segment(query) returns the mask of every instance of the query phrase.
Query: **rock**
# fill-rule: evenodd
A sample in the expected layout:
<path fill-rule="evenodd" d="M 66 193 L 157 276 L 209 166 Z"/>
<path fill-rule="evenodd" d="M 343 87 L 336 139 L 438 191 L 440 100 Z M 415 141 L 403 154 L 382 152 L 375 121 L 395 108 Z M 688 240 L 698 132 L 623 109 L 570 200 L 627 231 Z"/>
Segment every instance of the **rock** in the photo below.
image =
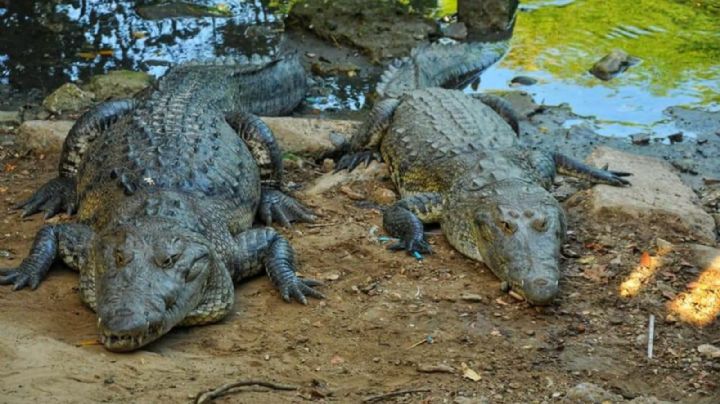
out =
<path fill-rule="evenodd" d="M 82 110 L 92 105 L 93 104 L 94 94 L 84 91 L 74 84 L 70 83 L 66 83 L 59 87 L 43 100 L 42 104 L 44 108 L 54 113 L 69 112 L 74 112 Z"/>
<path fill-rule="evenodd" d="M 330 120 L 307 118 L 277 117 L 262 117 L 263 121 L 267 124 L 276 136 L 283 151 L 315 158 L 320 158 L 336 150 L 337 141 L 332 138 L 331 134 L 341 134 L 348 137 L 357 130 L 360 122 L 344 120 Z"/>
<path fill-rule="evenodd" d="M 389 176 L 387 169 L 384 164 L 372 161 L 367 168 L 361 166 L 350 172 L 343 170 L 336 173 L 329 173 L 321 176 L 312 181 L 303 192 L 308 197 L 316 196 L 336 187 L 353 182 L 364 181 L 369 181 Z"/>
<path fill-rule="evenodd" d="M 602 80 L 608 81 L 631 66 L 638 63 L 638 59 L 628 55 L 627 53 L 619 49 L 615 49 L 594 64 L 590 71 L 593 75 Z"/>
<path fill-rule="evenodd" d="M 18 111 L 0 111 L 0 126 L 6 126 L 15 125 L 20 123 L 20 117 Z"/>
<path fill-rule="evenodd" d="M 315 74 L 321 76 L 331 76 L 340 74 L 344 74 L 350 77 L 355 76 L 360 67 L 354 64 L 350 63 L 337 63 L 320 61 L 312 62 L 311 71 Z"/>
<path fill-rule="evenodd" d="M 457 12 L 459 21 L 465 22 L 470 36 L 473 37 L 483 36 L 484 34 L 501 32 L 510 30 L 519 2 L 518 0 L 485 0 L 481 1 L 473 0 L 457 0 Z"/>
<path fill-rule="evenodd" d="M 484 397 L 471 397 L 457 396 L 453 401 L 454 404 L 488 404 L 491 402 L 488 398 Z"/>
<path fill-rule="evenodd" d="M 328 173 L 332 172 L 334 170 L 335 166 L 335 162 L 333 159 L 327 158 L 323 160 L 322 167 L 323 172 Z"/>
<path fill-rule="evenodd" d="M 698 244 L 689 244 L 688 247 L 689 253 L 688 260 L 694 265 L 702 271 L 705 271 L 712 268 L 716 269 L 720 271 L 720 249 Z"/>
<path fill-rule="evenodd" d="M 387 188 L 378 186 L 373 189 L 371 196 L 372 201 L 377 203 L 381 205 L 391 205 L 397 200 L 397 196 L 394 191 Z"/>
<path fill-rule="evenodd" d="M 421 13 L 412 13 L 409 6 L 384 0 L 365 0 L 359 8 L 357 0 L 300 0 L 294 4 L 287 18 L 288 26 L 310 31 L 319 37 L 336 45 L 340 43 L 348 45 L 360 50 L 373 61 L 378 62 L 385 58 L 407 56 L 412 48 L 426 40 L 429 34 L 435 31 L 435 22 Z"/>
<path fill-rule="evenodd" d="M 456 40 L 463 40 L 467 37 L 468 33 L 467 26 L 462 22 L 456 22 L 441 26 L 441 32 L 443 36 Z"/>
<path fill-rule="evenodd" d="M 667 136 L 667 138 L 670 142 L 672 144 L 682 142 L 684 138 L 684 136 L 683 132 L 677 132 L 677 133 Z"/>
<path fill-rule="evenodd" d="M 522 85 L 527 86 L 537 84 L 538 80 L 534 78 L 526 76 L 517 76 L 513 78 L 512 78 L 510 82 L 511 85 Z"/>
<path fill-rule="evenodd" d="M 365 195 L 356 191 L 355 191 L 347 185 L 344 185 L 340 187 L 340 191 L 344 194 L 349 198 L 353 200 L 363 200 L 365 199 Z"/>
<path fill-rule="evenodd" d="M 681 159 L 675 159 L 671 161 L 672 166 L 679 170 L 680 172 L 689 174 L 694 175 L 698 175 L 698 167 L 697 163 L 693 160 L 688 158 L 683 158 Z"/>
<path fill-rule="evenodd" d="M 103 75 L 93 76 L 85 87 L 83 88 L 94 93 L 97 101 L 104 101 L 110 99 L 114 99 L 131 97 L 151 84 L 153 80 L 152 76 L 144 72 L 139 72 L 124 70 L 116 70 Z"/>
<path fill-rule="evenodd" d="M 709 344 L 705 344 L 698 346 L 697 351 L 707 358 L 712 359 L 720 359 L 720 348 L 716 346 Z"/>
<path fill-rule="evenodd" d="M 20 125 L 16 138 L 16 143 L 24 153 L 42 154 L 59 153 L 62 149 L 63 142 L 69 131 L 73 125 L 75 121 L 36 121 L 27 121 Z"/>
<path fill-rule="evenodd" d="M 445 364 L 430 365 L 426 364 L 419 364 L 417 370 L 421 373 L 454 373 L 455 371 L 453 367 Z"/>
<path fill-rule="evenodd" d="M 636 134 L 630 135 L 631 141 L 633 144 L 638 145 L 649 145 L 650 141 L 650 135 L 646 133 L 640 133 Z"/>
<path fill-rule="evenodd" d="M 602 167 L 608 164 L 611 170 L 630 172 L 633 176 L 627 177 L 632 185 L 627 187 L 615 187 L 604 185 L 598 185 L 587 191 L 577 194 L 571 198 L 568 205 L 573 206 L 572 200 L 576 198 L 587 198 L 591 211 L 598 217 L 614 218 L 625 221 L 630 218 L 637 226 L 645 226 L 657 229 L 657 236 L 672 240 L 667 236 L 676 233 L 690 236 L 702 242 L 713 243 L 715 239 L 715 226 L 713 218 L 697 205 L 697 198 L 693 191 L 681 181 L 668 164 L 653 158 L 630 154 L 604 147 L 598 147 L 588 158 L 588 163 L 597 167 Z"/>
<path fill-rule="evenodd" d="M 581 383 L 568 390 L 563 400 L 566 403 L 593 403 L 591 404 L 607 402 L 624 402 L 624 398 L 620 395 L 609 392 L 602 388 L 592 383 Z"/>

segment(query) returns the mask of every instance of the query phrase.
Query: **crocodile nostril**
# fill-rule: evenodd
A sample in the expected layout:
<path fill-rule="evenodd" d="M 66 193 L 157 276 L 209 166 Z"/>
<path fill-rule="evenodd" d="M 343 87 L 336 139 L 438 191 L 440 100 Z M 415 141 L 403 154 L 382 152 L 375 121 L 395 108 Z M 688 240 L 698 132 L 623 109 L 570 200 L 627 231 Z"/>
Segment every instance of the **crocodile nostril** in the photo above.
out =
<path fill-rule="evenodd" d="M 533 280 L 533 285 L 537 287 L 543 287 L 549 285 L 549 281 L 548 280 L 543 278 L 541 278 Z"/>
<path fill-rule="evenodd" d="M 127 308 L 122 308 L 114 310 L 113 314 L 116 316 L 123 317 L 128 317 L 132 315 L 133 315 L 133 311 Z"/>

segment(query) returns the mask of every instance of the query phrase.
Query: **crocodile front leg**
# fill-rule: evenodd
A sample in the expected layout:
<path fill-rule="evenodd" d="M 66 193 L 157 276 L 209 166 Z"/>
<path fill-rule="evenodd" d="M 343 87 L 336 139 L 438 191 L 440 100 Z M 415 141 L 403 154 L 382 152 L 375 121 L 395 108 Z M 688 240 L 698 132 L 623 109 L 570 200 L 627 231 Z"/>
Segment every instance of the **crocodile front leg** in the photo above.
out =
<path fill-rule="evenodd" d="M 596 183 L 600 183 L 615 186 L 623 186 L 630 185 L 630 182 L 621 177 L 633 175 L 631 173 L 614 171 L 607 170 L 607 168 L 601 169 L 590 166 L 584 163 L 559 153 L 553 153 L 552 157 L 555 163 L 557 170 L 560 174 L 571 176 L 587 180 Z"/>
<path fill-rule="evenodd" d="M 65 139 L 59 165 L 59 175 L 45 184 L 29 198 L 16 205 L 17 209 L 23 208 L 22 217 L 28 216 L 43 210 L 45 219 L 52 217 L 62 210 L 71 215 L 76 209 L 77 202 L 75 178 L 78 168 L 89 145 L 104 131 L 135 108 L 135 101 L 131 99 L 123 99 L 101 103 L 81 116 L 73 126 Z"/>
<path fill-rule="evenodd" d="M 287 195 L 281 190 L 283 183 L 283 166 L 281 150 L 270 128 L 258 117 L 252 114 L 240 113 L 227 115 L 226 120 L 243 140 L 250 150 L 260 170 L 262 191 L 260 204 L 258 208 L 259 218 L 269 227 L 274 220 L 288 228 L 293 221 L 313 222 L 315 218 L 312 212 L 295 199 Z"/>
<path fill-rule="evenodd" d="M 13 290 L 18 290 L 28 286 L 32 289 L 36 289 L 56 259 L 60 258 L 65 264 L 74 269 L 80 271 L 84 268 L 87 261 L 89 246 L 94 233 L 88 226 L 80 224 L 60 224 L 56 225 L 46 225 L 38 232 L 29 254 L 16 269 L 0 269 L 0 284 L 5 285 L 13 284 Z"/>
<path fill-rule="evenodd" d="M 399 104 L 399 100 L 392 98 L 388 98 L 380 101 L 374 105 L 368 117 L 350 140 L 351 153 L 344 156 L 339 160 L 335 172 L 345 169 L 351 171 L 362 163 L 368 164 L 373 159 L 379 160 L 380 158 L 377 149 L 386 131 L 390 126 L 394 112 Z"/>
<path fill-rule="evenodd" d="M 294 299 L 307 305 L 306 295 L 321 299 L 325 296 L 311 287 L 321 284 L 315 280 L 297 278 L 295 271 L 294 252 L 288 241 L 273 229 L 268 227 L 248 230 L 235 236 L 234 256 L 232 260 L 233 278 L 236 282 L 240 280 L 257 274 L 264 268 L 272 282 L 279 290 L 283 299 L 288 302 Z"/>
<path fill-rule="evenodd" d="M 401 199 L 385 211 L 383 217 L 383 225 L 390 235 L 399 239 L 400 241 L 389 246 L 390 250 L 405 250 L 412 255 L 416 252 L 423 253 L 431 253 L 431 247 L 424 237 L 424 230 L 423 223 L 436 223 L 441 220 L 443 203 L 443 199 L 439 193 L 421 193 Z"/>

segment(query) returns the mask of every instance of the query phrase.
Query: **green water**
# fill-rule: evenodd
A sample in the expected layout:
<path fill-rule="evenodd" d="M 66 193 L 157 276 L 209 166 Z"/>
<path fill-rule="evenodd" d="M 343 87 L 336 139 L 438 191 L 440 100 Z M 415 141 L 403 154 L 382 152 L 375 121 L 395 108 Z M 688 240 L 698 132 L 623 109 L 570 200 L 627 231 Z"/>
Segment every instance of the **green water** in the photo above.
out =
<path fill-rule="evenodd" d="M 511 49 L 502 62 L 492 68 L 483 75 L 482 89 L 508 89 L 510 78 L 520 74 L 538 78 L 539 84 L 523 88 L 534 95 L 536 101 L 552 105 L 568 103 L 577 114 L 596 117 L 596 128 L 604 135 L 621 136 L 641 132 L 650 132 L 660 135 L 677 130 L 666 122 L 667 118 L 663 112 L 668 106 L 681 105 L 696 108 L 717 109 L 720 104 L 720 0 L 691 1 L 671 0 L 528 0 L 521 2 L 511 43 Z M 599 59 L 617 47 L 640 59 L 640 63 L 607 82 L 597 79 L 587 71 Z"/>

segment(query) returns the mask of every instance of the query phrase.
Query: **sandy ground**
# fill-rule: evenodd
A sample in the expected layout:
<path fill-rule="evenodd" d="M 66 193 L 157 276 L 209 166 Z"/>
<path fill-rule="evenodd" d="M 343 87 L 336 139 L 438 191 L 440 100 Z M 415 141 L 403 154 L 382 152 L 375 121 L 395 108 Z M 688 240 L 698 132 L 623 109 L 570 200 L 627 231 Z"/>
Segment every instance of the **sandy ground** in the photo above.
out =
<path fill-rule="evenodd" d="M 235 312 L 219 324 L 172 331 L 160 341 L 132 354 L 114 354 L 95 344 L 95 315 L 78 300 L 76 273 L 57 265 L 36 291 L 0 289 L 0 402 L 188 402 L 200 392 L 239 379 L 263 379 L 299 386 L 298 391 L 282 392 L 258 388 L 220 398 L 219 402 L 300 402 L 313 400 L 357 403 L 370 396 L 402 389 L 428 389 L 387 400 L 399 402 L 469 402 L 464 397 L 500 402 L 553 402 L 562 400 L 567 389 L 581 382 L 592 382 L 627 398 L 651 396 L 667 400 L 713 403 L 720 397 L 720 362 L 700 356 L 696 347 L 706 343 L 720 344 L 720 327 L 717 323 L 701 328 L 675 321 L 665 304 L 698 277 L 699 269 L 687 262 L 682 251 L 666 254 L 667 265 L 632 299 L 621 298 L 618 288 L 642 259 L 642 252 L 657 253 L 655 233 L 626 223 L 597 223 L 579 207 L 569 209 L 570 235 L 565 250 L 574 257 L 563 261 L 562 297 L 555 306 L 537 310 L 500 292 L 499 282 L 487 268 L 456 253 L 437 231 L 429 236 L 436 253 L 422 261 L 385 250 L 373 237 L 372 227 L 382 227 L 379 210 L 358 207 L 344 194 L 331 191 L 310 201 L 323 215 L 316 226 L 301 224 L 285 232 L 296 249 L 301 273 L 325 281 L 326 300 L 305 305 L 284 303 L 264 276 L 237 286 Z M 23 219 L 10 207 L 55 174 L 57 155 L 43 159 L 14 157 L 6 148 L 0 179 L 0 249 L 11 252 L 10 258 L 0 258 L 0 267 L 16 266 L 28 251 L 42 218 Z M 645 358 L 648 315 L 657 317 L 654 359 Z M 298 183 L 322 174 L 313 164 L 293 167 L 291 177 Z M 352 190 L 368 194 L 377 186 L 391 187 L 389 183 L 381 180 L 352 184 Z M 478 382 L 463 377 L 463 366 L 478 372 Z M 453 373 L 425 373 L 420 371 L 440 365 Z"/>

